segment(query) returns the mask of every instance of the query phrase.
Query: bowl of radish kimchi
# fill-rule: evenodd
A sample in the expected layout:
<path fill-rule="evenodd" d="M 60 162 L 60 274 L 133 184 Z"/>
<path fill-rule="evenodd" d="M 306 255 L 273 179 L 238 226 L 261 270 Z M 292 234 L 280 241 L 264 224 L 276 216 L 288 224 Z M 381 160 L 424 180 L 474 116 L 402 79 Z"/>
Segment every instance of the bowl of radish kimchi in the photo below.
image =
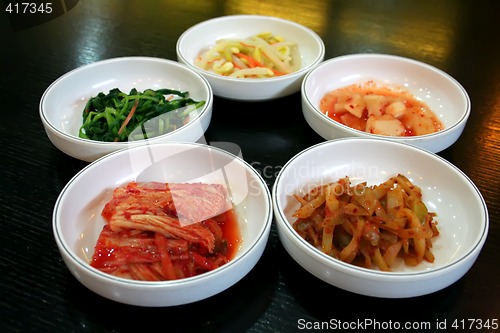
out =
<path fill-rule="evenodd" d="M 314 131 L 327 140 L 344 137 L 382 137 L 420 147 L 436 153 L 446 149 L 457 141 L 464 129 L 470 114 L 471 104 L 466 90 L 452 76 L 437 68 L 416 60 L 393 55 L 379 54 L 353 54 L 328 59 L 306 74 L 302 84 L 301 95 L 304 118 Z"/>
<path fill-rule="evenodd" d="M 257 172 L 239 156 L 221 148 L 195 143 L 179 142 L 142 145 L 113 152 L 91 163 L 71 179 L 62 190 L 55 205 L 53 215 L 53 230 L 59 251 L 70 273 L 87 288 L 101 296 L 121 303 L 148 307 L 181 305 L 205 299 L 224 291 L 242 279 L 260 259 L 268 240 L 273 213 L 270 192 L 265 182 Z"/>
<path fill-rule="evenodd" d="M 424 149 L 383 138 L 343 138 L 323 142 L 306 149 L 290 159 L 279 172 L 272 190 L 272 198 L 279 237 L 285 249 L 298 264 L 320 280 L 353 293 L 380 298 L 406 298 L 429 294 L 450 286 L 467 273 L 479 255 L 487 238 L 489 223 L 488 210 L 480 191 L 462 171 L 444 159 Z"/>
<path fill-rule="evenodd" d="M 187 29 L 178 39 L 176 48 L 178 61 L 204 76 L 210 83 L 215 95 L 229 99 L 249 101 L 259 101 L 279 98 L 298 92 L 305 74 L 324 59 L 325 47 L 321 38 L 311 29 L 297 22 L 276 17 L 259 15 L 228 15 L 201 22 Z"/>

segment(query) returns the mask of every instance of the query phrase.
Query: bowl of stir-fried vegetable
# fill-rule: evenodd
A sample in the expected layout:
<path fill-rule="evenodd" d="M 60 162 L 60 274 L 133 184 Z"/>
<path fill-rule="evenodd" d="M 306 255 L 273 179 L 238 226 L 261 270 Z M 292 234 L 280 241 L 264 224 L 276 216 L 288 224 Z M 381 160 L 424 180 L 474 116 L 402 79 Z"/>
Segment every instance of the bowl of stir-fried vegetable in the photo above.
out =
<path fill-rule="evenodd" d="M 124 57 L 100 61 L 79 67 L 61 76 L 46 89 L 40 101 L 40 116 L 49 140 L 61 151 L 80 160 L 91 162 L 113 151 L 138 145 L 172 141 L 181 141 L 194 142 L 202 140 L 211 120 L 213 100 L 213 91 L 207 80 L 198 73 L 179 63 L 171 60 L 149 57 Z"/>
<path fill-rule="evenodd" d="M 301 82 L 307 72 L 324 59 L 325 49 L 323 41 L 312 29 L 292 21 L 276 17 L 257 15 L 231 15 L 216 18 L 196 24 L 185 31 L 179 38 L 177 42 L 177 55 L 178 61 L 201 74 L 210 82 L 215 95 L 233 100 L 257 101 L 273 99 L 283 97 L 299 91 Z"/>
<path fill-rule="evenodd" d="M 353 293 L 382 298 L 401 298 L 414 297 L 432 293 L 452 285 L 468 272 L 478 257 L 487 239 L 489 224 L 488 210 L 480 191 L 464 173 L 444 159 L 424 149 L 383 138 L 343 138 L 323 142 L 306 149 L 290 159 L 281 169 L 271 190 L 279 237 L 285 249 L 296 262 L 319 280 Z M 307 286 L 314 293 L 314 283 Z"/>

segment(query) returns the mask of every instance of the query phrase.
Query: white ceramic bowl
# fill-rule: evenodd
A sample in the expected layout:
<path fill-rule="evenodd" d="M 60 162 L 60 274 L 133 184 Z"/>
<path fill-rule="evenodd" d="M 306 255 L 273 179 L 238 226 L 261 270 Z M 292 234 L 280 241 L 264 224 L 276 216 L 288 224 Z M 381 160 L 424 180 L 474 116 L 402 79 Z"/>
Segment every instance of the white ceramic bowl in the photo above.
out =
<path fill-rule="evenodd" d="M 489 226 L 489 219 L 486 205 L 480 192 L 469 178 L 456 167 L 440 157 L 423 149 L 385 139 L 363 138 L 343 138 L 324 142 L 308 148 L 295 156 L 286 163 L 278 175 L 272 190 L 273 205 L 279 238 L 287 252 L 305 269 L 320 279 L 332 285 L 354 293 L 383 298 L 404 298 L 432 293 L 450 285 L 462 277 L 472 266 L 479 254 L 486 240 Z M 440 235 L 433 239 L 432 251 L 435 257 L 434 263 L 423 262 L 413 267 L 402 264 L 387 272 L 355 266 L 330 257 L 312 246 L 297 234 L 291 226 L 297 220 L 291 216 L 299 206 L 292 194 L 303 194 L 314 185 L 324 184 L 349 175 L 353 185 L 365 181 L 370 185 L 376 185 L 399 173 L 403 174 L 411 181 L 422 189 L 424 202 L 429 210 L 437 213 L 438 228 Z"/>
<path fill-rule="evenodd" d="M 210 82 L 215 95 L 229 99 L 251 101 L 257 101 L 273 99 L 289 95 L 300 90 L 302 80 L 307 72 L 324 59 L 325 47 L 320 37 L 311 29 L 291 21 L 269 16 L 251 15 L 232 15 L 215 18 L 199 23 L 188 29 L 179 37 L 176 48 L 178 61 L 185 64 L 191 69 L 200 73 Z M 301 56 L 301 69 L 296 72 L 279 77 L 254 79 L 246 78 L 230 78 L 201 69 L 194 64 L 195 59 L 203 52 L 215 44 L 217 40 L 224 38 L 246 38 L 261 32 L 270 32 L 276 35 L 280 35 L 288 41 L 297 42 Z"/>
<path fill-rule="evenodd" d="M 124 57 L 100 61 L 79 67 L 65 74 L 53 82 L 46 90 L 42 96 L 39 107 L 40 117 L 49 139 L 58 149 L 72 157 L 85 161 L 91 162 L 113 151 L 124 148 L 145 143 L 147 141 L 151 143 L 174 141 L 184 141 L 195 142 L 202 138 L 211 121 L 213 102 L 213 92 L 208 82 L 200 75 L 185 66 L 174 61 L 164 59 L 148 57 Z M 188 123 L 174 131 L 150 139 L 126 142 L 101 142 L 78 137 L 79 129 L 83 123 L 82 112 L 88 99 L 96 95 L 100 92 L 108 93 L 112 88 L 118 88 L 127 94 L 133 87 L 139 90 L 167 88 L 189 92 L 189 96 L 195 100 L 205 100 L 205 105 L 197 110 L 192 112 Z"/>
<path fill-rule="evenodd" d="M 443 123 L 445 129 L 433 134 L 405 137 L 389 137 L 389 139 L 402 142 L 420 147 L 435 153 L 442 151 L 452 145 L 461 135 L 470 114 L 471 105 L 469 97 L 466 91 L 456 80 L 446 73 L 430 65 L 414 60 L 398 56 L 379 54 L 355 54 L 333 58 L 325 61 L 309 72 L 303 80 L 301 93 L 303 114 L 307 122 L 313 130 L 326 140 L 344 137 L 380 137 L 380 135 L 372 134 L 354 129 L 333 120 L 320 111 L 320 101 L 325 94 L 335 89 L 357 83 L 373 80 L 381 83 L 399 86 L 404 88 L 427 104 Z"/>
<path fill-rule="evenodd" d="M 273 216 L 270 192 L 264 181 L 254 169 L 240 158 L 219 148 L 195 143 L 174 142 L 139 146 L 114 152 L 88 165 L 69 181 L 58 197 L 53 214 L 53 230 L 58 248 L 65 263 L 75 278 L 92 291 L 102 296 L 118 302 L 140 306 L 171 306 L 195 302 L 212 296 L 234 285 L 250 271 L 261 257 L 267 243 Z M 143 181 L 178 182 L 197 182 L 223 184 L 227 188 L 236 211 L 241 233 L 241 242 L 239 250 L 231 261 L 215 270 L 193 277 L 176 280 L 159 282 L 146 282 L 115 277 L 97 270 L 89 265 L 98 236 L 105 222 L 100 214 L 104 205 L 111 197 L 113 189 L 134 180 Z"/>

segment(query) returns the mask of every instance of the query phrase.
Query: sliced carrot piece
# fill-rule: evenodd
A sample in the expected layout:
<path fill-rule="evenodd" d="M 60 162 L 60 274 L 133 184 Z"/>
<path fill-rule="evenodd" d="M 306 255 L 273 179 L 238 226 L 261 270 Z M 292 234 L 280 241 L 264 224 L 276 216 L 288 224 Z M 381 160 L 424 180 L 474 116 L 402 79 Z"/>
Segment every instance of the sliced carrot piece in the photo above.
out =
<path fill-rule="evenodd" d="M 123 131 L 127 125 L 130 121 L 136 110 L 139 103 L 139 99 L 136 99 L 136 100 L 129 113 L 127 117 L 121 126 L 118 132 L 118 135 L 120 135 Z M 115 142 L 119 140 L 116 137 Z"/>

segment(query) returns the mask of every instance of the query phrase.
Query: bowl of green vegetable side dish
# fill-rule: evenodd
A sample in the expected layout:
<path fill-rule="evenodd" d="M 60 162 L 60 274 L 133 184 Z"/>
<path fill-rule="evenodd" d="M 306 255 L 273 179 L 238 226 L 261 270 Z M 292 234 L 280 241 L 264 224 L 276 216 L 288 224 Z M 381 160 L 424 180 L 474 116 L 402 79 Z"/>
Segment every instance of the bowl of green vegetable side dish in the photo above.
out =
<path fill-rule="evenodd" d="M 165 59 L 150 57 L 119 57 L 100 61 L 79 67 L 59 77 L 48 87 L 42 96 L 39 107 L 40 117 L 47 135 L 52 144 L 65 154 L 84 161 L 91 162 L 114 151 L 138 145 L 160 143 L 175 141 L 194 142 L 202 140 L 211 120 L 213 101 L 213 91 L 207 80 L 199 74 L 180 63 Z"/>

